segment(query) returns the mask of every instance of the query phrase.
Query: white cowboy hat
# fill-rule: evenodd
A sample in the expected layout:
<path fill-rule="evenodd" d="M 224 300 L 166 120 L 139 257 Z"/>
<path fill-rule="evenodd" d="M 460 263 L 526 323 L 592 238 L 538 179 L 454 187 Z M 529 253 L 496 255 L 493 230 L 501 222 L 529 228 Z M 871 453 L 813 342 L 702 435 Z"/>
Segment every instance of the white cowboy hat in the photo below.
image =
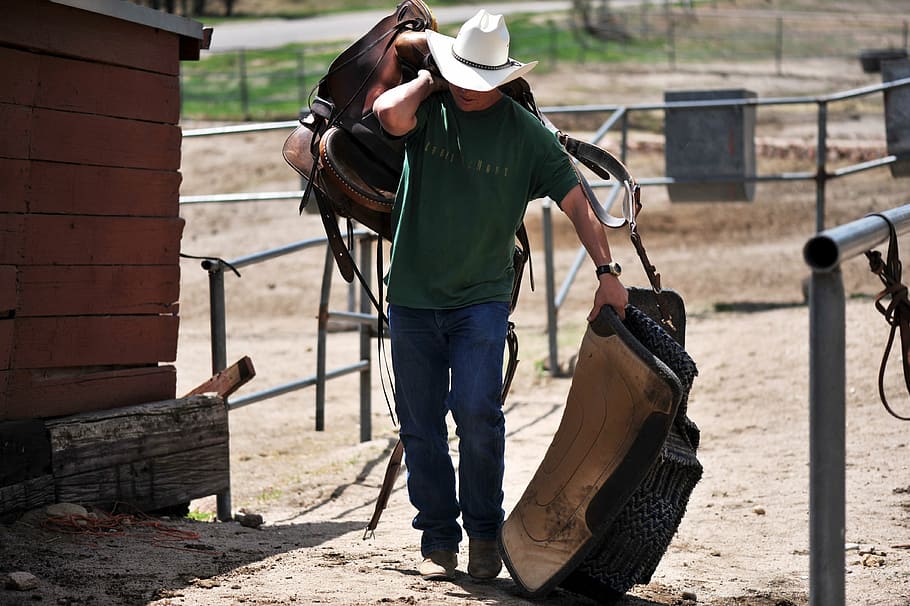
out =
<path fill-rule="evenodd" d="M 487 91 L 520 77 L 535 67 L 538 62 L 521 63 L 509 57 L 509 49 L 510 37 L 502 15 L 493 15 L 482 8 L 476 15 L 464 23 L 455 39 L 430 30 L 426 32 L 430 52 L 444 79 L 461 88 L 478 91 Z"/>

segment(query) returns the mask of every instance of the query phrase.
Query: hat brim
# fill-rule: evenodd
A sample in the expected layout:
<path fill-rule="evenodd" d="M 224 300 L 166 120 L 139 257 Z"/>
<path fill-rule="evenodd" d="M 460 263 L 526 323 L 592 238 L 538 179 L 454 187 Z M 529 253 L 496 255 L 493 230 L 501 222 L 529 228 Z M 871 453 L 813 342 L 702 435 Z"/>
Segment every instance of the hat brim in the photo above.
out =
<path fill-rule="evenodd" d="M 484 92 L 492 90 L 524 75 L 537 65 L 537 61 L 522 63 L 512 60 L 514 64 L 500 69 L 485 69 L 475 68 L 461 62 L 453 55 L 452 50 L 455 39 L 437 32 L 426 30 L 426 36 L 430 52 L 444 79 L 454 85 L 465 89 Z"/>

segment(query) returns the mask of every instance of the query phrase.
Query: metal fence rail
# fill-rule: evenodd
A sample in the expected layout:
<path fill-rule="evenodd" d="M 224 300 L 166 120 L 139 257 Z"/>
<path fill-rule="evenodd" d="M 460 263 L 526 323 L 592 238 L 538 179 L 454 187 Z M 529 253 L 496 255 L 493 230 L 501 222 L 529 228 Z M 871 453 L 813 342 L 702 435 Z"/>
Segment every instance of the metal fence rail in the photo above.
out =
<path fill-rule="evenodd" d="M 810 440 L 811 444 L 810 505 L 810 596 L 813 606 L 843 606 L 844 592 L 843 568 L 844 508 L 844 315 L 843 290 L 839 268 L 840 260 L 876 245 L 884 239 L 884 221 L 870 217 L 858 223 L 819 234 L 806 245 L 806 262 L 814 265 L 810 295 Z M 734 180 L 769 181 L 815 180 L 816 186 L 816 232 L 824 230 L 826 182 L 830 180 L 889 165 L 899 160 L 891 155 L 829 171 L 827 164 L 828 108 L 830 104 L 910 85 L 910 78 L 821 96 L 676 102 L 627 106 L 603 105 L 540 108 L 544 114 L 577 113 L 610 113 L 590 141 L 596 144 L 617 124 L 621 131 L 620 158 L 626 158 L 630 114 L 637 112 L 683 108 L 788 105 L 815 105 L 817 129 L 816 172 L 747 175 Z M 322 429 L 326 380 L 356 371 L 361 374 L 361 440 L 370 440 L 370 330 L 366 320 L 375 321 L 365 296 L 361 296 L 360 312 L 349 312 L 344 316 L 361 321 L 361 359 L 353 365 L 330 371 L 325 368 L 326 325 L 329 315 L 328 296 L 334 270 L 331 253 L 323 237 L 252 255 L 229 262 L 237 268 L 308 248 L 326 246 L 326 254 L 319 317 L 317 375 L 230 401 L 229 407 L 241 406 L 312 385 L 317 387 L 317 430 Z M 543 202 L 544 253 L 550 373 L 559 374 L 557 346 L 558 312 L 587 256 L 582 246 L 561 287 L 556 289 L 550 201 Z M 210 259 L 205 266 L 210 276 L 213 372 L 226 367 L 223 276 L 227 263 Z M 216 203 L 300 198 L 301 191 L 242 193 L 181 197 L 181 204 Z M 297 120 L 186 131 L 185 137 L 217 135 L 297 127 Z M 707 178 L 680 179 L 663 176 L 638 179 L 641 186 L 650 186 L 711 181 Z M 894 221 L 902 232 L 910 228 L 910 207 L 894 210 Z M 611 188 L 606 197 L 608 208 L 619 192 L 616 182 L 590 181 L 591 187 Z M 218 517 L 230 516 L 230 491 L 218 498 Z M 361 269 L 366 272 L 371 266 L 369 246 L 361 245 Z M 356 233 L 360 240 L 369 236 L 362 231 Z M 827 263 L 823 262 L 831 250 L 835 251 Z"/>
<path fill-rule="evenodd" d="M 843 262 L 886 241 L 890 233 L 887 220 L 877 216 L 867 217 L 817 234 L 806 242 L 803 252 L 805 261 L 812 271 L 809 293 L 810 315 L 809 348 L 810 486 L 809 512 L 810 564 L 810 605 L 815 606 L 843 606 L 845 599 L 844 555 L 845 529 L 846 404 L 845 389 L 845 297 L 840 266 Z M 910 231 L 910 204 L 881 212 L 894 226 L 898 235 Z"/>
<path fill-rule="evenodd" d="M 827 134 L 829 105 L 910 85 L 910 77 L 888 82 L 817 96 L 777 97 L 700 101 L 684 101 L 628 105 L 602 104 L 540 107 L 541 112 L 549 116 L 564 114 L 609 114 L 589 141 L 597 145 L 614 128 L 620 128 L 620 156 L 624 161 L 627 154 L 630 117 L 637 113 L 659 110 L 736 107 L 762 107 L 800 105 L 815 106 L 817 133 L 815 153 L 816 171 L 787 172 L 728 177 L 698 177 L 686 178 L 662 176 L 637 178 L 641 186 L 664 186 L 680 183 L 697 183 L 735 181 L 769 182 L 814 181 L 816 186 L 816 232 L 825 229 L 825 202 L 827 181 L 886 166 L 899 160 L 893 155 L 886 155 L 876 159 L 829 170 L 827 164 Z M 575 260 L 561 283 L 557 288 L 553 255 L 551 203 L 545 200 L 543 207 L 543 217 L 545 268 L 545 288 L 547 303 L 548 358 L 550 373 L 555 376 L 559 374 L 558 345 L 558 314 L 578 274 L 582 270 L 586 253 L 583 247 L 579 247 Z M 300 198 L 303 188 L 293 191 L 182 196 L 180 204 L 190 204 L 280 200 Z M 189 130 L 183 136 L 188 137 L 225 135 L 263 130 L 289 130 L 300 124 L 296 120 L 253 124 L 235 125 Z M 589 185 L 599 189 L 608 188 L 605 206 L 610 207 L 620 192 L 620 185 L 613 181 L 592 180 Z"/>

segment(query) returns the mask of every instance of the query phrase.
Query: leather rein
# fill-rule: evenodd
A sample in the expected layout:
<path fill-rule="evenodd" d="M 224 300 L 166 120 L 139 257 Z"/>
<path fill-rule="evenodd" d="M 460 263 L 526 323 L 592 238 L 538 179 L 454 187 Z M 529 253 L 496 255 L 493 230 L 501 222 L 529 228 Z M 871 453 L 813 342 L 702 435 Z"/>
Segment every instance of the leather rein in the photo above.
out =
<path fill-rule="evenodd" d="M 885 408 L 891 415 L 900 420 L 910 421 L 910 416 L 901 416 L 890 405 L 885 394 L 884 379 L 888 360 L 896 332 L 900 331 L 903 376 L 906 388 L 910 394 L 910 299 L 908 299 L 908 288 L 902 282 L 902 266 L 899 256 L 896 230 L 892 221 L 883 214 L 875 213 L 868 216 L 877 216 L 885 220 L 889 228 L 889 239 L 887 255 L 884 260 L 880 251 L 865 251 L 872 272 L 878 276 L 884 285 L 884 289 L 877 294 L 874 300 L 875 307 L 885 318 L 891 328 L 880 366 L 878 380 L 878 387 L 880 399 Z M 886 298 L 890 299 L 887 305 L 883 302 Z"/>

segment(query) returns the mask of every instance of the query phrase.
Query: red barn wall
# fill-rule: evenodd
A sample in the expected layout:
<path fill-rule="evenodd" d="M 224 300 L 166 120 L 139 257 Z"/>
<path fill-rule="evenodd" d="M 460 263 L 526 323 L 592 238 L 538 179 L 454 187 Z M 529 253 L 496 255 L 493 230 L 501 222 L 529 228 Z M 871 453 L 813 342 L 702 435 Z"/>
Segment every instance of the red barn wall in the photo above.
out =
<path fill-rule="evenodd" d="M 175 398 L 176 383 L 175 361 L 178 335 L 179 253 L 183 222 L 179 216 L 180 112 L 179 69 L 181 38 L 176 33 L 43 0 L 7 2 L 0 24 L 0 197 L 0 420 L 43 418 Z"/>

